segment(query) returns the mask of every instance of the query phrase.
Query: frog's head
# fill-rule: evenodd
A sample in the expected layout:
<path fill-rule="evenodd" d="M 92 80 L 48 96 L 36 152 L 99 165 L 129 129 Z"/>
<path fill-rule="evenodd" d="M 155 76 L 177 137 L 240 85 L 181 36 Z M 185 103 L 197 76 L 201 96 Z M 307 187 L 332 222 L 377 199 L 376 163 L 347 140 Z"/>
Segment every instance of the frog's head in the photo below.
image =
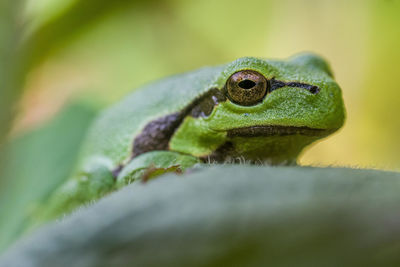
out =
<path fill-rule="evenodd" d="M 294 161 L 305 146 L 338 130 L 343 124 L 345 116 L 344 107 L 340 88 L 333 78 L 332 73 L 327 63 L 319 56 L 312 54 L 302 54 L 283 61 L 267 60 L 248 57 L 238 59 L 225 66 L 217 78 L 214 86 L 194 103 L 185 119 L 170 141 L 170 149 L 213 160 L 222 161 L 239 158 L 252 161 L 267 161 L 273 164 L 277 164 Z"/>

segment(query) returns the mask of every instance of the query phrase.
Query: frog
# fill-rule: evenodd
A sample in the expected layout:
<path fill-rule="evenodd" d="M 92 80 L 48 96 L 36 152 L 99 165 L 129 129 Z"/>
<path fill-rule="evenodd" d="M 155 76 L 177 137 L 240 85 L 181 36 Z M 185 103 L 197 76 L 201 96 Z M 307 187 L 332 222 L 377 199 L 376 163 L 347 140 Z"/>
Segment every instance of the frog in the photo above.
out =
<path fill-rule="evenodd" d="M 294 165 L 305 148 L 340 129 L 345 122 L 345 109 L 341 89 L 335 80 L 330 67 L 325 59 L 314 53 L 301 53 L 286 59 L 267 59 L 252 57 L 244 57 L 222 65 L 201 68 L 193 71 L 167 77 L 139 88 L 115 104 L 101 112 L 94 121 L 84 142 L 74 174 L 49 197 L 45 204 L 38 208 L 33 221 L 40 222 L 47 221 L 69 213 L 129 184 L 138 181 L 147 181 L 168 172 L 181 173 L 192 169 L 197 166 L 211 164 L 238 164 Z"/>

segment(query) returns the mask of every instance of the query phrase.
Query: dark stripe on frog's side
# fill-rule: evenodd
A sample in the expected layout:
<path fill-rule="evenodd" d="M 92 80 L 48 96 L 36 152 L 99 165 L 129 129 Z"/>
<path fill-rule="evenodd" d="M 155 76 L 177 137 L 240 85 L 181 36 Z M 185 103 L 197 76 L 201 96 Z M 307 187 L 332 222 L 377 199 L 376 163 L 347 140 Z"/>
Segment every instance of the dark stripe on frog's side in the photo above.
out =
<path fill-rule="evenodd" d="M 149 151 L 158 150 L 168 150 L 168 143 L 175 130 L 182 122 L 185 115 L 181 112 L 177 112 L 172 114 L 162 117 L 152 121 L 147 124 L 139 135 L 134 139 L 133 150 L 132 158 Z"/>
<path fill-rule="evenodd" d="M 213 88 L 195 100 L 181 111 L 164 116 L 147 123 L 140 134 L 134 139 L 133 146 L 133 151 L 132 158 L 144 153 L 155 150 L 168 150 L 168 145 L 171 138 L 175 131 L 183 121 L 186 116 L 190 115 L 193 117 L 206 117 L 210 115 L 213 109 L 217 104 L 226 100 L 225 96 L 219 89 Z"/>
<path fill-rule="evenodd" d="M 317 86 L 304 83 L 296 82 L 284 82 L 279 80 L 275 80 L 275 78 L 272 78 L 269 82 L 270 85 L 269 92 L 271 92 L 284 87 L 295 87 L 305 89 L 312 93 L 313 94 L 317 94 L 320 90 L 321 89 Z"/>

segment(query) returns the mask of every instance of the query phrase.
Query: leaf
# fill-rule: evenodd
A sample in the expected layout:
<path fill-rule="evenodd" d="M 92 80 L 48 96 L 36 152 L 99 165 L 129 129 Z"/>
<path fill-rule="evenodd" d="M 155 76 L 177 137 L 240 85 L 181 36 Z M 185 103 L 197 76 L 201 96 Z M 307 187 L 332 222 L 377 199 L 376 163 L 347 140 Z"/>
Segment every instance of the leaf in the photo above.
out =
<path fill-rule="evenodd" d="M 12 108 L 22 94 L 25 80 L 28 73 L 35 67 L 57 51 L 68 45 L 70 41 L 77 37 L 91 26 L 100 21 L 104 17 L 117 11 L 136 6 L 137 7 L 141 5 L 148 7 L 160 0 L 145 1 L 135 1 L 117 0 L 113 1 L 99 0 L 77 0 L 63 9 L 55 16 L 43 23 L 32 32 L 26 33 L 30 28 L 29 22 L 25 25 L 21 24 L 22 1 L 18 1 L 0 0 L 0 30 L 0 45 L 2 49 L 0 51 L 0 80 L 1 84 L 0 111 L 0 143 L 8 131 L 14 115 Z"/>
<path fill-rule="evenodd" d="M 15 62 L 16 49 L 21 33 L 19 25 L 17 24 L 21 1 L 17 0 L 13 1 L 5 0 L 0 0 L 0 147 L 2 143 L 10 124 L 13 104 L 18 95 L 18 90 L 14 89 L 20 87 L 21 81 L 15 77 L 16 61 Z"/>
<path fill-rule="evenodd" d="M 134 183 L 61 221 L 49 224 L 30 236 L 17 242 L 0 260 L 0 266 L 152 266 L 357 266 L 398 266 L 400 262 L 400 177 L 400 173 L 367 170 L 325 168 L 231 166 L 227 165 L 201 168 L 180 176 L 169 174 L 145 183 Z"/>
<path fill-rule="evenodd" d="M 7 158 L 3 157 L 1 162 L 3 166 L 2 171 L 3 176 L 1 181 L 0 192 L 0 209 L 1 213 L 0 220 L 0 251 L 17 236 L 24 227 L 24 222 L 31 206 L 43 198 L 53 190 L 68 177 L 76 161 L 81 142 L 91 121 L 96 113 L 93 109 L 82 104 L 75 103 L 67 107 L 51 121 L 47 124 L 16 139 L 5 146 Z"/>
<path fill-rule="evenodd" d="M 42 61 L 56 50 L 66 45 L 69 41 L 83 32 L 106 16 L 127 8 L 142 6 L 150 6 L 156 2 L 160 2 L 160 0 L 153 0 L 144 2 L 136 0 L 132 1 L 120 0 L 109 1 L 103 0 L 80 0 L 74 2 L 66 8 L 57 16 L 45 23 L 34 32 L 24 43 L 22 48 L 23 56 L 22 60 L 27 64 L 27 68 L 31 68 Z"/>

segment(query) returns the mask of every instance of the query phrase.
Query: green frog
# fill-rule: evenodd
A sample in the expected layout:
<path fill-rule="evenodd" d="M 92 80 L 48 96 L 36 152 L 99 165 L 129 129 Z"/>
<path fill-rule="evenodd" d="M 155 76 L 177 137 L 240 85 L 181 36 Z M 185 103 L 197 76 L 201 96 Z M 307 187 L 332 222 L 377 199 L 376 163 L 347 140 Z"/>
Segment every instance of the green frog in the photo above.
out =
<path fill-rule="evenodd" d="M 103 111 L 94 122 L 83 146 L 79 161 L 73 176 L 52 194 L 46 203 L 39 206 L 33 217 L 36 222 L 48 220 L 70 212 L 79 206 L 95 200 L 136 180 L 144 181 L 166 172 L 182 172 L 196 164 L 211 163 L 239 163 L 281 165 L 295 164 L 299 155 L 306 146 L 337 131 L 344 124 L 345 112 L 340 86 L 335 82 L 329 66 L 325 60 L 319 56 L 311 53 L 303 53 L 285 60 L 272 60 L 249 57 L 240 58 L 227 64 L 211 67 L 206 67 L 193 71 L 165 78 L 138 89 L 111 107 Z"/>

